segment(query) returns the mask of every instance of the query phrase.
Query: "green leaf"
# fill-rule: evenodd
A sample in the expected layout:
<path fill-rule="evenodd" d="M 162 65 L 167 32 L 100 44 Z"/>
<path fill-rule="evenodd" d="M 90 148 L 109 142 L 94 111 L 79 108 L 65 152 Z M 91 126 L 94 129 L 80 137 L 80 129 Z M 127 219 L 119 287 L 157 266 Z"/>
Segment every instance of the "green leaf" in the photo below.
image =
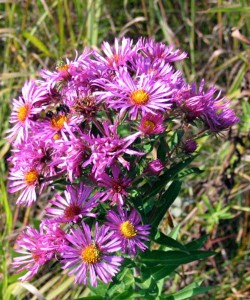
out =
<path fill-rule="evenodd" d="M 149 267 L 142 266 L 141 270 L 144 281 L 151 277 L 157 282 L 158 281 L 164 278 L 165 278 L 173 272 L 178 266 L 179 265 L 171 265 L 167 266 L 163 266 Z"/>
<path fill-rule="evenodd" d="M 84 299 L 91 300 L 104 300 L 105 298 L 101 296 L 89 296 L 82 298 L 78 298 L 74 300 L 86 300 Z"/>
<path fill-rule="evenodd" d="M 180 228 L 180 225 L 178 225 L 174 227 L 168 235 L 169 236 L 174 239 L 176 240 L 178 236 Z"/>
<path fill-rule="evenodd" d="M 168 182 L 173 179 L 176 175 L 178 173 L 191 163 L 195 158 L 198 155 L 194 155 L 180 162 L 175 165 L 170 169 L 160 176 L 159 175 L 159 180 L 155 183 L 153 187 L 147 185 L 147 190 L 142 198 L 145 200 L 150 198 L 152 197 L 162 190 Z"/>
<path fill-rule="evenodd" d="M 207 292 L 213 288 L 214 287 L 194 287 L 196 288 L 188 289 L 184 289 L 172 295 L 166 296 L 161 296 L 160 299 L 167 300 L 181 300 L 190 299 L 190 297 L 196 296 Z"/>
<path fill-rule="evenodd" d="M 168 150 L 168 145 L 167 145 L 165 137 L 161 137 L 160 139 L 160 143 L 157 149 L 157 158 L 161 160 L 163 163 L 166 159 L 166 156 L 167 152 L 169 149 Z"/>
<path fill-rule="evenodd" d="M 201 248 L 205 243 L 207 240 L 209 236 L 207 235 L 205 235 L 201 237 L 196 240 L 193 241 L 185 245 L 186 249 L 191 250 L 197 250 Z"/>
<path fill-rule="evenodd" d="M 48 49 L 43 42 L 33 35 L 27 31 L 23 31 L 25 32 L 22 32 L 22 35 L 28 40 L 37 48 L 41 51 L 47 56 L 53 57 L 53 55 Z"/>
<path fill-rule="evenodd" d="M 200 168 L 194 167 L 192 168 L 188 168 L 188 169 L 183 171 L 178 174 L 178 179 L 180 179 L 189 175 L 194 174 L 200 174 L 204 172 L 205 171 L 198 169 Z"/>
<path fill-rule="evenodd" d="M 196 260 L 203 259 L 216 254 L 215 252 L 209 251 L 190 251 L 190 253 L 188 253 L 180 251 L 170 251 L 154 250 L 152 251 L 147 251 L 141 254 L 141 262 L 146 264 L 149 266 L 153 266 L 157 264 L 162 265 L 179 265 L 188 263 Z"/>
<path fill-rule="evenodd" d="M 159 227 L 158 226 L 162 219 L 165 215 L 167 211 L 174 201 L 178 195 L 181 187 L 182 182 L 178 181 L 173 181 L 166 191 L 162 196 L 158 203 L 160 202 L 160 203 L 159 207 L 155 207 L 155 209 L 151 212 L 148 215 L 149 219 L 151 222 L 152 226 L 157 227 Z"/>
<path fill-rule="evenodd" d="M 131 288 L 130 288 L 126 291 L 122 293 L 117 293 L 112 296 L 112 300 L 124 300 L 131 299 L 131 297 L 134 293 L 132 286 Z"/>
<path fill-rule="evenodd" d="M 162 245 L 166 246 L 170 248 L 184 250 L 182 251 L 187 251 L 186 247 L 184 246 L 180 243 L 174 239 L 170 237 L 159 231 L 157 231 L 151 230 L 152 234 L 152 240 L 157 243 L 161 245 Z"/>

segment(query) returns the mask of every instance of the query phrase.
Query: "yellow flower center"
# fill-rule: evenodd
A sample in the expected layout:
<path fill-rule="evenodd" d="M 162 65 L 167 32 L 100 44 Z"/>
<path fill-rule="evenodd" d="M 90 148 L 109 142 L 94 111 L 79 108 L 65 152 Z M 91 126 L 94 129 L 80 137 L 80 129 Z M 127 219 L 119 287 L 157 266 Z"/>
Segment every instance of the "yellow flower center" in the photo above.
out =
<path fill-rule="evenodd" d="M 68 120 L 67 116 L 65 115 L 56 115 L 52 117 L 51 122 L 51 127 L 56 130 L 61 130 L 64 126 L 64 122 L 67 122 Z"/>
<path fill-rule="evenodd" d="M 69 68 L 69 65 L 67 64 L 59 66 L 56 67 L 57 71 L 62 72 L 67 72 Z"/>
<path fill-rule="evenodd" d="M 130 98 L 132 103 L 136 105 L 143 105 L 148 103 L 149 99 L 149 94 L 145 91 L 142 89 L 138 89 L 140 90 L 136 90 L 132 92 L 131 91 Z"/>
<path fill-rule="evenodd" d="M 95 244 L 90 244 L 85 247 L 82 252 L 81 255 L 83 262 L 90 264 L 92 264 L 96 263 L 100 260 L 101 254 L 100 250 L 98 248 Z"/>
<path fill-rule="evenodd" d="M 150 120 L 146 120 L 144 123 L 144 128 L 149 130 L 151 130 L 149 131 L 154 130 L 155 126 L 155 123 L 154 122 Z"/>
<path fill-rule="evenodd" d="M 24 122 L 28 116 L 30 112 L 30 106 L 27 104 L 19 108 L 18 114 L 17 117 L 18 115 L 18 119 L 20 122 Z"/>
<path fill-rule="evenodd" d="M 26 181 L 27 185 L 33 185 L 35 183 L 39 176 L 38 172 L 35 170 L 30 170 L 32 171 L 27 172 L 24 177 L 25 181 Z"/>
<path fill-rule="evenodd" d="M 55 141 L 61 139 L 61 137 L 60 133 L 56 133 L 53 137 L 53 138 Z"/>
<path fill-rule="evenodd" d="M 137 234 L 137 229 L 136 231 L 134 227 L 129 220 L 126 221 L 120 224 L 120 231 L 123 236 L 128 239 L 135 237 Z"/>

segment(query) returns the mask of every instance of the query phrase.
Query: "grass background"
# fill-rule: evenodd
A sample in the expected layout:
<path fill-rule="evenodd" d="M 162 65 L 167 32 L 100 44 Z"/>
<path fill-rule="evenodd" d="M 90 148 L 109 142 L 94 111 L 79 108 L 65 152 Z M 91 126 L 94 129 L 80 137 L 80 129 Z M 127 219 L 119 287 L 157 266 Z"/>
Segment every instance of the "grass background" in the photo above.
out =
<path fill-rule="evenodd" d="M 3 139 L 3 133 L 8 127 L 11 100 L 18 95 L 25 80 L 31 77 L 35 78 L 41 68 L 54 68 L 58 57 L 74 57 L 76 48 L 80 53 L 85 46 L 99 47 L 103 40 L 112 42 L 115 37 L 127 36 L 136 39 L 140 36 L 153 37 L 157 40 L 176 46 L 189 53 L 189 59 L 176 66 L 183 70 L 187 81 L 199 81 L 204 77 L 207 87 L 214 85 L 230 98 L 242 122 L 221 136 L 204 138 L 200 147 L 201 156 L 194 164 L 204 170 L 202 174 L 187 178 L 180 196 L 175 202 L 162 226 L 166 228 L 171 227 L 171 221 L 181 225 L 179 240 L 189 241 L 205 233 L 209 236 L 204 248 L 219 252 L 216 257 L 185 266 L 180 272 L 166 282 L 166 291 L 175 291 L 194 280 L 204 280 L 205 284 L 218 286 L 202 299 L 250 299 L 250 265 L 248 260 L 250 249 L 249 243 L 250 201 L 250 144 L 249 140 L 250 116 L 250 3 L 246 0 L 236 1 L 154 0 L 126 0 L 122 1 L 102 0 L 58 0 L 54 1 L 44 0 L 2 1 L 0 3 L 0 52 L 1 56 L 0 95 L 0 264 L 0 294 L 4 300 L 13 299 L 72 299 L 89 295 L 89 290 L 84 287 L 75 288 L 70 277 L 51 266 L 46 269 L 30 283 L 21 284 L 9 266 L 14 254 L 13 247 L 16 236 L 28 224 L 37 224 L 41 215 L 41 206 L 23 208 L 15 206 L 15 197 L 6 193 L 8 165 L 6 160 L 10 154 L 10 145 Z"/>

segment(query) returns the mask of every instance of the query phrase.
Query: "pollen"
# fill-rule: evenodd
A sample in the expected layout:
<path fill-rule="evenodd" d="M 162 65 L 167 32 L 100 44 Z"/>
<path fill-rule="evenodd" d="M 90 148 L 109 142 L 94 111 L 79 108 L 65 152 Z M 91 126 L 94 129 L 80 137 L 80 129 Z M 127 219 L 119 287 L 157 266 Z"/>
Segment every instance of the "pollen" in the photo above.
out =
<path fill-rule="evenodd" d="M 64 126 L 64 122 L 67 122 L 68 120 L 67 116 L 65 115 L 56 115 L 52 117 L 51 122 L 51 127 L 56 130 L 61 130 Z"/>
<path fill-rule="evenodd" d="M 30 107 L 27 103 L 26 105 L 20 107 L 18 113 L 18 119 L 20 122 L 24 122 L 27 118 L 30 112 Z"/>
<path fill-rule="evenodd" d="M 33 185 L 37 180 L 39 176 L 38 172 L 34 169 L 35 170 L 32 170 L 26 173 L 24 177 L 25 181 L 27 184 L 28 185 Z"/>
<path fill-rule="evenodd" d="M 109 62 L 111 66 L 112 65 L 114 61 L 116 64 L 119 62 L 120 58 L 119 54 L 115 54 L 109 58 Z"/>
<path fill-rule="evenodd" d="M 137 234 L 137 229 L 136 231 L 133 225 L 129 220 L 126 221 L 120 224 L 120 231 L 123 236 L 128 239 L 135 237 Z"/>
<path fill-rule="evenodd" d="M 66 208 L 64 212 L 64 217 L 70 220 L 73 219 L 73 218 L 81 213 L 81 208 L 77 205 L 73 204 L 67 207 Z"/>
<path fill-rule="evenodd" d="M 34 252 L 32 254 L 32 258 L 33 258 L 35 262 L 39 262 L 39 260 L 41 256 L 41 255 Z"/>
<path fill-rule="evenodd" d="M 61 137 L 60 133 L 56 133 L 53 137 L 53 138 L 55 141 L 61 139 Z"/>
<path fill-rule="evenodd" d="M 131 91 L 130 98 L 132 103 L 136 105 L 144 105 L 148 103 L 149 99 L 149 94 L 145 91 L 142 89 L 138 89 L 140 90 L 136 90 L 132 92 Z"/>
<path fill-rule="evenodd" d="M 144 128 L 150 131 L 154 130 L 155 128 L 155 123 L 154 122 L 150 120 L 146 120 L 143 125 Z"/>
<path fill-rule="evenodd" d="M 56 70 L 60 72 L 68 72 L 69 66 L 68 64 L 64 64 L 66 65 L 61 65 L 56 67 Z"/>
<path fill-rule="evenodd" d="M 92 264 L 96 263 L 100 260 L 101 256 L 101 252 L 95 244 L 89 244 L 91 245 L 87 245 L 82 251 L 81 255 L 83 262 L 90 264 Z"/>

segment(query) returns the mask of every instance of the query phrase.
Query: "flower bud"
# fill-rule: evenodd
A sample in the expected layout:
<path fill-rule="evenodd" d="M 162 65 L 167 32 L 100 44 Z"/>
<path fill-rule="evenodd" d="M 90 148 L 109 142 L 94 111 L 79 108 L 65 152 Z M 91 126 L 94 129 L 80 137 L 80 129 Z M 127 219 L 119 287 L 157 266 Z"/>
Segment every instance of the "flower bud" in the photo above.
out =
<path fill-rule="evenodd" d="M 145 172 L 150 173 L 152 175 L 159 175 L 162 170 L 164 169 L 164 165 L 162 163 L 159 159 L 155 159 L 157 160 L 154 160 L 148 163 L 147 167 L 145 168 Z"/>
<path fill-rule="evenodd" d="M 185 144 L 184 145 L 183 150 L 186 154 L 190 154 L 194 152 L 197 148 L 197 144 L 196 141 L 192 140 L 187 140 Z"/>

